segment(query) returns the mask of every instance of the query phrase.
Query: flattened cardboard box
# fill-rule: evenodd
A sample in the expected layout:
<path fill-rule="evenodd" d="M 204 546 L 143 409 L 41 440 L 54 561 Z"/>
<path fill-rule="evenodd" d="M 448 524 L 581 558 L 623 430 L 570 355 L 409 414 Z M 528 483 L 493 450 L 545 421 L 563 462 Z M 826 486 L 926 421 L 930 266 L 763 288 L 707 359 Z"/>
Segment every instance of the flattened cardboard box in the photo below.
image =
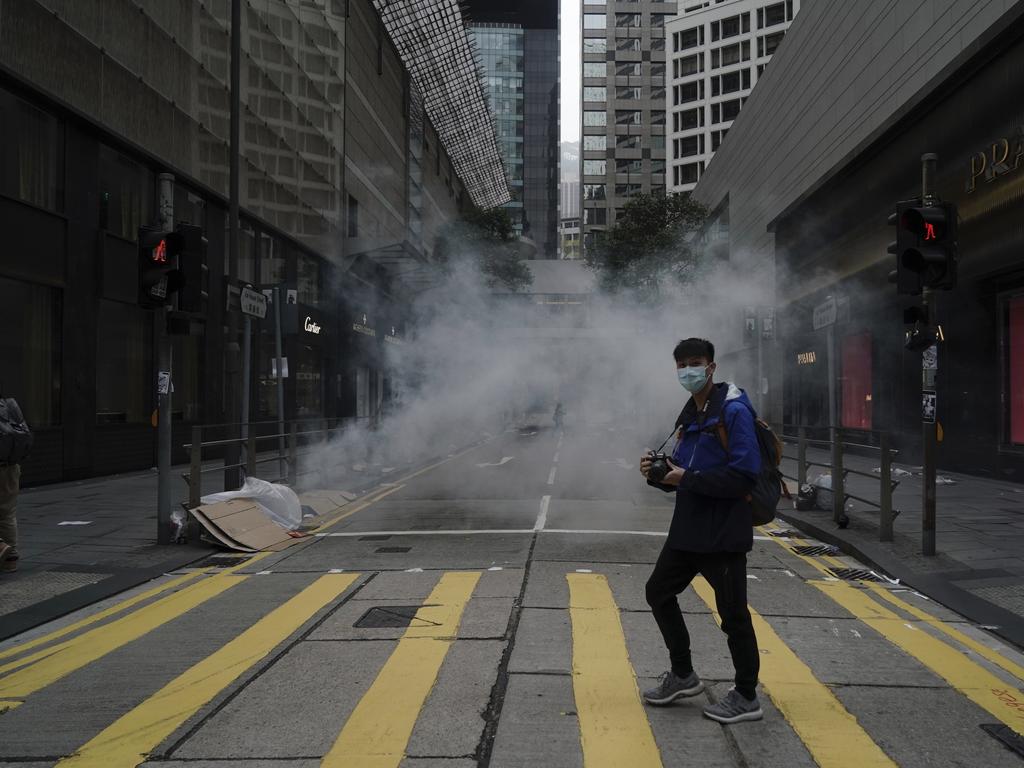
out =
<path fill-rule="evenodd" d="M 234 500 L 201 506 L 191 511 L 194 516 L 217 541 L 232 549 L 251 552 L 267 550 L 278 551 L 295 543 L 301 539 L 294 538 L 284 529 L 268 518 L 261 508 L 254 501 L 243 499 Z"/>

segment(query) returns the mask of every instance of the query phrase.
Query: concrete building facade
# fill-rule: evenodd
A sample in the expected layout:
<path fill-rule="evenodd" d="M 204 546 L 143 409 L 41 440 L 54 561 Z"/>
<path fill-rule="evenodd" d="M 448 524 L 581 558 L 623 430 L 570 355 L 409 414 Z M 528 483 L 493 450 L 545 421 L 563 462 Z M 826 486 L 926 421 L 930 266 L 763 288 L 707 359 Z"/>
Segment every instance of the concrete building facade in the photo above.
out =
<path fill-rule="evenodd" d="M 153 467 L 156 434 L 151 424 L 156 376 L 154 315 L 137 307 L 137 228 L 157 220 L 157 175 L 174 174 L 173 219 L 202 226 L 208 240 L 209 298 L 196 335 L 174 336 L 174 442 L 177 460 L 194 424 L 237 422 L 242 412 L 239 315 L 225 308 L 230 286 L 281 287 L 285 295 L 286 418 L 347 418 L 378 413 L 388 386 L 380 348 L 386 337 L 408 333 L 400 299 L 423 273 L 443 225 L 479 200 L 505 202 L 508 191 L 493 134 L 455 141 L 449 116 L 431 106 L 432 93 L 420 93 L 407 56 L 400 55 L 394 13 L 420 14 L 425 24 L 455 3 L 412 0 L 381 6 L 368 0 L 242 2 L 240 233 L 237 259 L 228 250 L 231 4 L 126 0 L 85 3 L 60 0 L 11 0 L 0 5 L 0 222 L 11 239 L 0 255 L 0 303 L 5 332 L 0 339 L 4 389 L 22 403 L 37 436 L 37 448 L 24 473 L 29 484 Z M 250 419 L 276 419 L 272 324 L 258 321 L 253 332 Z M 481 89 L 457 106 L 462 121 L 491 121 Z M 464 75 L 480 85 L 458 15 L 446 32 L 465 41 Z"/>
<path fill-rule="evenodd" d="M 959 207 L 959 279 L 953 292 L 939 291 L 937 317 L 945 334 L 938 353 L 937 415 L 944 437 L 937 450 L 940 468 L 1024 481 L 1024 272 L 1021 265 L 1020 201 L 1024 195 L 1024 114 L 1015 95 L 1023 89 L 1024 4 L 1007 0 L 933 0 L 913 5 L 871 1 L 856 5 L 826 0 L 806 4 L 693 194 L 713 210 L 711 227 L 725 233 L 728 257 L 763 290 L 763 303 L 776 311 L 770 331 L 743 337 L 741 312 L 723 348 L 734 363 L 746 361 L 752 376 L 760 356 L 766 386 L 761 409 L 776 421 L 821 428 L 833 424 L 872 442 L 886 430 L 907 463 L 919 461 L 922 411 L 922 353 L 904 349 L 903 311 L 919 299 L 900 295 L 886 277 L 897 265 L 886 249 L 894 231 L 886 222 L 897 201 L 920 196 L 921 154 L 938 154 L 936 192 Z"/>
<path fill-rule="evenodd" d="M 762 0 L 716 0 L 681 7 L 679 13 L 667 23 L 666 42 L 669 48 L 667 103 L 667 150 L 670 160 L 666 181 L 670 192 L 690 191 L 694 188 L 784 37 L 800 6 L 800 0 L 769 2 Z"/>
<path fill-rule="evenodd" d="M 666 51 L 665 27 L 668 19 L 676 13 L 676 3 L 645 0 L 634 2 L 594 2 L 584 0 L 582 16 L 582 62 L 581 197 L 583 249 L 594 247 L 631 197 L 641 193 L 664 192 L 666 185 L 665 125 Z"/>

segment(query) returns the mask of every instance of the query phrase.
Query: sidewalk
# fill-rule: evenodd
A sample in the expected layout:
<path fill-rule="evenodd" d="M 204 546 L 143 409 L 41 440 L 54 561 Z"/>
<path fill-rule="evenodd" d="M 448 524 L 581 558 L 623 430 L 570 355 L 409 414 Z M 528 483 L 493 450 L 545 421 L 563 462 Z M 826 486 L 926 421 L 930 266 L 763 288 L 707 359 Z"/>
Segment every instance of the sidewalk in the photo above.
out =
<path fill-rule="evenodd" d="M 18 499 L 19 567 L 16 573 L 0 575 L 0 640 L 59 617 L 207 557 L 219 551 L 209 545 L 157 545 L 157 472 L 153 470 L 24 489 Z M 380 482 L 389 474 L 368 466 L 361 472 L 351 471 L 337 480 L 353 493 Z M 172 467 L 172 510 L 187 498 L 187 485 L 180 479 L 187 466 Z M 223 472 L 204 474 L 204 495 L 223 489 Z"/>
<path fill-rule="evenodd" d="M 936 485 L 936 557 L 922 556 L 921 512 L 922 482 L 920 468 L 898 463 L 893 465 L 893 479 L 901 482 L 893 494 L 893 508 L 901 512 L 894 522 L 894 541 L 879 542 L 878 508 L 853 500 L 848 529 L 839 529 L 832 520 L 832 511 L 780 509 L 780 517 L 799 529 L 824 542 L 833 544 L 879 571 L 911 587 L 977 623 L 982 624 L 1019 647 L 1024 648 L 1024 486 L 955 473 L 939 468 L 938 475 L 954 482 Z M 879 480 L 850 474 L 846 478 L 846 491 L 868 499 L 879 499 Z M 844 454 L 844 467 L 869 472 L 879 466 L 879 459 Z M 808 449 L 807 460 L 827 464 L 830 458 L 825 450 Z M 784 460 L 782 470 L 787 476 L 796 477 L 796 461 Z M 809 481 L 829 470 L 811 466 L 808 470 Z M 795 445 L 787 445 L 786 454 L 795 455 Z M 897 469 L 911 472 L 910 476 L 899 476 Z"/>

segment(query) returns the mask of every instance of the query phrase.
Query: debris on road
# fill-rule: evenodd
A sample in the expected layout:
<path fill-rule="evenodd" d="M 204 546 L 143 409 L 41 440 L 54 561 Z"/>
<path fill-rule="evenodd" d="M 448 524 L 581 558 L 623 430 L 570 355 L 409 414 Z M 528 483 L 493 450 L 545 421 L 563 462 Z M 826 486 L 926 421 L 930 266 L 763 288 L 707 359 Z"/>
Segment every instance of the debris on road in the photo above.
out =
<path fill-rule="evenodd" d="M 249 499 L 234 499 L 200 506 L 189 511 L 215 541 L 226 548 L 242 552 L 277 551 L 287 548 L 298 541 L 297 532 L 285 529 L 267 515 L 261 505 Z"/>

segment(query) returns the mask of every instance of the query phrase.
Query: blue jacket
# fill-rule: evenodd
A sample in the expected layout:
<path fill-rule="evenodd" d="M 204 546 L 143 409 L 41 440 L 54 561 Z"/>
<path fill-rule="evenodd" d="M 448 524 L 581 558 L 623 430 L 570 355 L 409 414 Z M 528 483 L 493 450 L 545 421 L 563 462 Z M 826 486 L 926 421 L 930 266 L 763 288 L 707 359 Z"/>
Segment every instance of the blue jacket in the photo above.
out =
<path fill-rule="evenodd" d="M 732 383 L 717 383 L 700 414 L 692 397 L 676 421 L 683 434 L 672 454 L 672 461 L 686 471 L 676 491 L 676 502 L 667 544 L 673 549 L 690 552 L 747 552 L 752 549 L 753 537 L 751 509 L 747 499 L 761 470 L 761 457 L 755 429 L 755 411 L 746 394 Z M 718 424 L 724 421 L 728 450 L 723 447 Z"/>

